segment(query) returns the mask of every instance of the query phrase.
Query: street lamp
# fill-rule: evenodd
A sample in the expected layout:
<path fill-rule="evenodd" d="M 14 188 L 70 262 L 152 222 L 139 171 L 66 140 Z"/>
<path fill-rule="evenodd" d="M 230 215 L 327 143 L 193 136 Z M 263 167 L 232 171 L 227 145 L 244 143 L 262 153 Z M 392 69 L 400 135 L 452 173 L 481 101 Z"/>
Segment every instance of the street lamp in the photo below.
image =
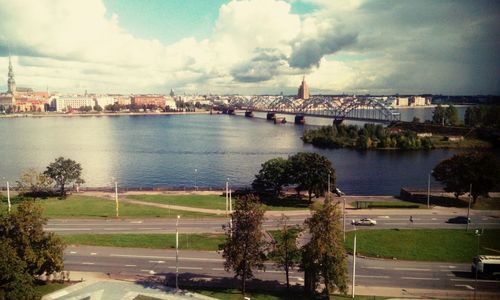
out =
<path fill-rule="evenodd" d="M 472 182 L 470 185 L 469 198 L 469 200 L 467 214 L 466 227 L 466 231 L 468 230 L 470 221 L 469 222 L 470 218 L 470 210 L 472 198 Z"/>
<path fill-rule="evenodd" d="M 116 216 L 118 219 L 119 215 L 119 208 L 118 195 L 117 182 L 114 177 L 112 177 L 112 181 L 114 181 L 115 191 L 115 206 Z"/>
<path fill-rule="evenodd" d="M 433 174 L 433 171 L 431 170 L 428 175 L 428 179 L 427 192 L 427 208 L 430 208 L 430 186 L 431 174 Z"/>
<path fill-rule="evenodd" d="M 226 208 L 225 206 L 226 213 L 226 217 L 228 216 L 229 202 L 229 188 L 228 184 L 229 178 L 227 178 L 225 188 L 226 186 Z"/>
<path fill-rule="evenodd" d="M 195 190 L 197 191 L 198 190 L 197 183 L 197 168 L 194 169 L 195 173 Z"/>
<path fill-rule="evenodd" d="M 353 255 L 353 266 L 352 283 L 352 298 L 356 297 L 355 296 L 355 278 L 356 260 L 356 226 L 354 226 L 355 234 L 354 238 Z"/>
<path fill-rule="evenodd" d="M 478 270 L 479 252 L 480 237 L 482 233 L 482 231 L 480 232 L 479 230 L 475 230 L 475 234 L 477 238 L 476 258 L 475 275 L 475 281 L 474 296 L 474 300 L 476 297 L 475 298 L 477 288 Z"/>
<path fill-rule="evenodd" d="M 9 182 L 10 181 L 6 180 L 7 197 L 8 207 L 8 211 L 10 214 L 11 208 L 10 193 L 10 189 Z M 4 177 L 2 177 L 3 180 L 7 179 Z"/>
<path fill-rule="evenodd" d="M 180 217 L 180 215 L 177 215 L 176 226 L 176 277 L 175 277 L 176 293 L 179 289 L 178 282 L 178 249 L 179 245 L 178 230 L 178 225 Z"/>

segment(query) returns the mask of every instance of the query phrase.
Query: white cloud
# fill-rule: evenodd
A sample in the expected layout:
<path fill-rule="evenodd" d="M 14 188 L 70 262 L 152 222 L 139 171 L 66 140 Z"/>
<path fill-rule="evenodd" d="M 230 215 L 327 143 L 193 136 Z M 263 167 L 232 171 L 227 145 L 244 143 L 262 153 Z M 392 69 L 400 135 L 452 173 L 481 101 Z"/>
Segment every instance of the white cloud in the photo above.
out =
<path fill-rule="evenodd" d="M 323 92 L 382 93 L 499 93 L 498 66 L 499 61 L 498 38 L 499 3 L 493 1 L 416 1 L 412 2 L 359 0 L 343 1 L 319 0 L 301 0 L 318 6 L 316 11 L 301 16 L 291 13 L 292 1 L 272 0 L 235 0 L 221 6 L 212 37 L 203 41 L 188 37 L 170 45 L 134 36 L 120 26 L 120 16 L 108 11 L 101 0 L 0 0 L 0 55 L 5 56 L 9 44 L 15 57 L 14 64 L 18 85 L 45 89 L 46 84 L 53 90 L 81 92 L 85 89 L 101 92 L 166 92 L 172 87 L 179 91 L 245 93 L 278 93 L 282 90 L 294 93 L 302 75 L 306 74 L 312 89 Z M 0 59 L 5 69 L 7 60 Z"/>

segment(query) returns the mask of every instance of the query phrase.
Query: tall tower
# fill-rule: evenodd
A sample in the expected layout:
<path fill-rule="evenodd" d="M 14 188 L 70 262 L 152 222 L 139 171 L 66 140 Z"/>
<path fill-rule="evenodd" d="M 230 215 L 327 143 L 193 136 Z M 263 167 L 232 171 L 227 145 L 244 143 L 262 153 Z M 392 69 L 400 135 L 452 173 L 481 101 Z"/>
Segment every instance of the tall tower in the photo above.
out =
<path fill-rule="evenodd" d="M 16 85 L 14 77 L 13 66 L 12 68 L 11 58 L 9 54 L 9 62 L 8 81 L 8 93 L 13 94 L 16 92 Z"/>
<path fill-rule="evenodd" d="M 310 98 L 309 92 L 309 88 L 305 81 L 305 77 L 304 75 L 301 85 L 298 90 L 298 98 L 306 100 Z"/>

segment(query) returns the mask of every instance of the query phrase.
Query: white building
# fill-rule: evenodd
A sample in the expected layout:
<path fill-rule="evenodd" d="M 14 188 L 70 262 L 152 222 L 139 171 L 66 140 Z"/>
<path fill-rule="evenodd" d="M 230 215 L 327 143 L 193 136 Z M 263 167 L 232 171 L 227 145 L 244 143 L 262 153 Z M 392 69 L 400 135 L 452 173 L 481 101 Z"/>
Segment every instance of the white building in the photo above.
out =
<path fill-rule="evenodd" d="M 101 108 L 105 109 L 106 106 L 111 105 L 112 105 L 118 101 L 114 98 L 116 97 L 106 96 L 98 96 L 95 98 L 96 104 L 97 106 L 98 104 Z"/>
<path fill-rule="evenodd" d="M 51 103 L 53 107 L 55 106 L 56 111 L 60 112 L 64 111 L 77 110 L 83 106 L 89 106 L 93 108 L 95 104 L 95 102 L 93 98 L 89 96 L 56 96 L 51 99 Z"/>

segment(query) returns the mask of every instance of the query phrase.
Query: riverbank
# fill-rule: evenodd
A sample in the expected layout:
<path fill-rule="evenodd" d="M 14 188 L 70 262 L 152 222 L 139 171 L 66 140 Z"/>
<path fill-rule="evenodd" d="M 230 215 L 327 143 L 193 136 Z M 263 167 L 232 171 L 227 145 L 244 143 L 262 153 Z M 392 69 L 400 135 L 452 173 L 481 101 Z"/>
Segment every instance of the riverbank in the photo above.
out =
<path fill-rule="evenodd" d="M 103 116 L 151 116 L 174 115 L 197 115 L 204 114 L 202 115 L 210 114 L 210 111 L 204 111 L 182 112 L 106 112 L 80 113 L 59 113 L 55 112 L 41 113 L 10 114 L 0 115 L 0 118 L 10 118 L 45 117 L 80 117 Z"/>

